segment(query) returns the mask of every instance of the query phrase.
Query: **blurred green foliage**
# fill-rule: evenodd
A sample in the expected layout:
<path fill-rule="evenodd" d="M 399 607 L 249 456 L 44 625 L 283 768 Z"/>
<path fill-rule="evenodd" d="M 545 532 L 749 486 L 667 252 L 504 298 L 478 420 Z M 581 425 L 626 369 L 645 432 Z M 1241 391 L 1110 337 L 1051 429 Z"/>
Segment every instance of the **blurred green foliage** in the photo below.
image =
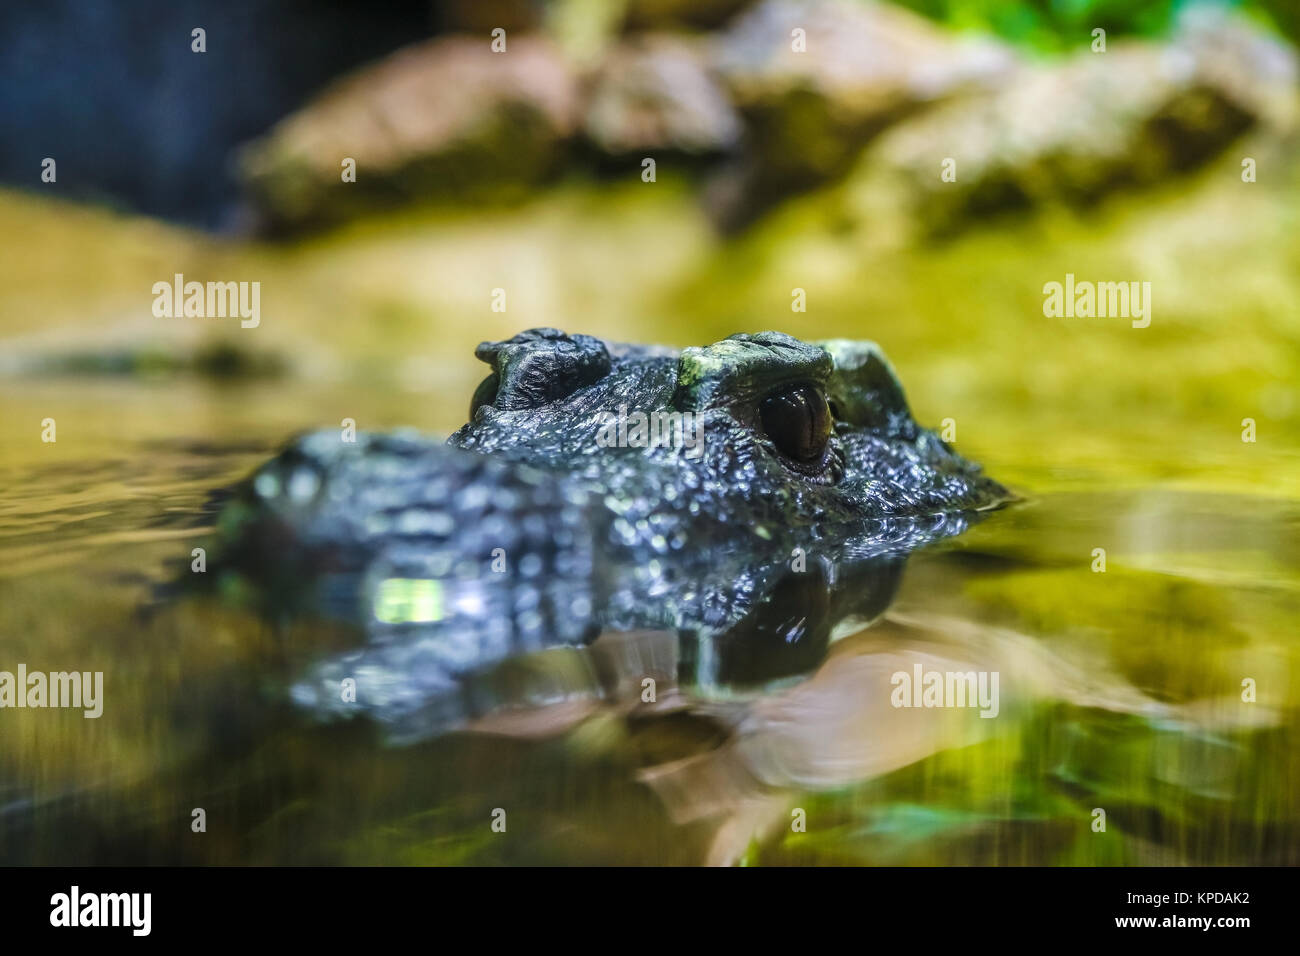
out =
<path fill-rule="evenodd" d="M 894 0 L 898 4 L 958 29 L 988 31 L 1014 43 L 1047 52 L 1057 52 L 1090 44 L 1094 28 L 1104 29 L 1108 37 L 1128 35 L 1155 36 L 1167 32 L 1185 8 L 1206 4 L 1206 0 L 1155 0 L 1135 4 L 1130 0 Z M 1300 6 L 1293 0 L 1215 0 L 1212 5 L 1234 9 L 1271 21 L 1278 29 L 1292 37 L 1300 36 Z"/>

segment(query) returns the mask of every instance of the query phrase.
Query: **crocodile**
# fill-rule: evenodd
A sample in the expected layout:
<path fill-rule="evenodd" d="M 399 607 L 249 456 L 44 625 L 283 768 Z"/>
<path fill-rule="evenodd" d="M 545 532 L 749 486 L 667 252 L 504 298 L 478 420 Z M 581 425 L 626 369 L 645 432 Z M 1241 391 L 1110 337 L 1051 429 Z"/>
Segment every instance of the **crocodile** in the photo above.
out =
<path fill-rule="evenodd" d="M 559 646 L 584 646 L 604 632 L 669 631 L 694 640 L 693 665 L 718 680 L 754 681 L 804 672 L 817 665 L 833 630 L 871 618 L 887 607 L 908 552 L 963 530 L 980 515 L 1014 500 L 1010 492 L 913 419 L 898 377 L 876 343 L 839 339 L 808 343 L 777 331 L 734 335 L 713 345 L 680 349 L 613 343 L 544 327 L 477 347 L 490 372 L 471 397 L 468 422 L 442 443 L 410 431 L 345 435 L 336 430 L 312 432 L 293 441 L 238 488 L 219 517 L 218 570 L 253 584 L 277 613 L 317 613 L 359 624 L 360 646 L 316 662 L 292 690 L 296 702 L 325 717 L 361 712 L 385 724 L 396 738 L 417 738 L 455 725 L 473 711 L 472 678 L 511 658 Z M 346 677 L 355 682 L 355 699 L 339 690 Z"/>

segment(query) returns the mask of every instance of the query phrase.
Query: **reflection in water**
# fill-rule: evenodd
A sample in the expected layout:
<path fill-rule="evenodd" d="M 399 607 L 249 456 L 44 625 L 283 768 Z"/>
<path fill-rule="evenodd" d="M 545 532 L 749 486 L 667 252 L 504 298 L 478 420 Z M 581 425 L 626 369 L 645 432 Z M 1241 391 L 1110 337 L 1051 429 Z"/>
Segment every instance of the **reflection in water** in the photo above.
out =
<path fill-rule="evenodd" d="M 776 458 L 732 460 L 728 441 L 702 475 L 665 454 L 623 454 L 596 477 L 433 443 L 411 434 L 361 436 L 352 444 L 324 431 L 296 440 L 244 482 L 220 514 L 212 574 L 196 580 L 223 593 L 240 593 L 271 618 L 328 617 L 355 627 L 360 646 L 315 662 L 292 690 L 297 705 L 329 719 L 364 715 L 379 721 L 395 743 L 422 740 L 484 713 L 475 678 L 502 661 L 550 648 L 586 645 L 600 633 L 664 629 L 683 635 L 690 648 L 683 661 L 702 683 L 753 684 L 805 673 L 820 662 L 834 629 L 872 619 L 887 606 L 907 551 L 963 532 L 978 512 L 955 510 L 974 501 L 988 508 L 1005 500 L 1005 491 L 928 435 L 894 438 L 845 426 L 837 437 L 864 445 L 845 458 L 866 462 L 872 449 L 899 455 L 898 467 L 879 465 L 886 479 L 871 479 L 871 492 L 911 505 L 908 494 L 938 504 L 952 487 L 951 514 L 889 514 L 868 498 L 832 484 L 793 484 Z M 766 482 L 729 479 L 732 474 L 764 473 Z M 717 473 L 706 490 L 691 484 Z"/>
<path fill-rule="evenodd" d="M 105 714 L 97 722 L 61 712 L 7 711 L 0 749 L 0 861 L 20 863 L 616 863 L 1163 863 L 1300 861 L 1295 624 L 1300 597 L 1295 509 L 1287 502 L 1158 492 L 1048 495 L 924 547 L 811 556 L 801 573 L 783 555 L 726 628 L 607 627 L 593 643 L 520 656 L 464 682 L 453 732 L 414 734 L 397 747 L 379 720 L 321 721 L 291 702 L 290 691 L 312 668 L 368 645 L 348 623 L 308 614 L 270 619 L 239 608 L 240 593 L 190 594 L 157 601 L 156 588 L 190 566 L 190 550 L 206 538 L 205 499 L 246 471 L 265 450 L 247 447 L 163 448 L 81 467 L 33 467 L 14 488 L 44 483 L 41 499 L 9 497 L 0 516 L 0 649 L 7 664 L 105 671 Z M 896 672 L 997 672 L 999 716 L 982 719 L 977 708 L 894 708 Z M 1108 572 L 1092 574 L 1088 556 L 1098 540 L 1110 543 Z M 493 809 L 508 811 L 507 835 L 490 831 Z M 193 808 L 207 810 L 207 833 L 190 831 Z M 1106 833 L 1091 830 L 1095 808 L 1107 812 Z M 1255 703 L 1242 702 L 1244 678 L 1257 684 Z"/>
<path fill-rule="evenodd" d="M 737 859 L 756 833 L 763 837 L 788 823 L 787 810 L 799 792 L 837 790 L 881 776 L 942 751 L 969 746 L 1002 731 L 974 705 L 914 709 L 895 706 L 896 675 L 929 672 L 997 675 L 999 719 L 1024 721 L 1042 701 L 1135 718 L 1188 733 L 1224 732 L 1270 719 L 1262 712 L 1232 706 L 1234 698 L 1190 707 L 1162 704 L 1112 674 L 1071 662 L 1026 635 L 936 615 L 897 616 L 850 640 L 806 683 L 755 699 L 736 723 L 734 737 L 713 751 L 642 771 L 680 824 L 709 816 L 722 821 L 708 860 L 719 864 Z M 1209 766 L 1194 764 L 1182 768 L 1185 786 L 1203 782 Z"/>
<path fill-rule="evenodd" d="M 374 585 L 374 602 L 328 601 L 328 608 L 350 607 L 363 642 L 360 647 L 313 663 L 292 690 L 295 703 L 328 719 L 364 716 L 380 721 L 390 742 L 407 744 L 463 725 L 466 720 L 531 703 L 568 701 L 577 694 L 603 696 L 610 690 L 595 672 L 583 687 L 558 685 L 553 675 L 533 683 L 519 679 L 521 657 L 579 647 L 593 639 L 610 643 L 628 634 L 662 633 L 673 637 L 670 659 L 661 650 L 654 657 L 673 666 L 653 674 L 640 670 L 641 656 L 622 659 L 626 672 L 613 675 L 618 686 L 655 681 L 645 696 L 653 698 L 665 676 L 703 696 L 758 690 L 808 674 L 822 662 L 835 633 L 856 630 L 882 615 L 895 593 L 908 548 L 964 531 L 971 516 L 959 514 L 918 521 L 895 519 L 889 537 L 864 537 L 825 546 L 823 556 L 719 553 L 712 573 L 700 578 L 699 555 L 691 554 L 677 569 L 670 558 L 657 558 L 649 575 L 638 555 L 605 556 L 599 567 L 585 554 L 586 575 L 537 577 L 522 560 L 495 573 L 473 570 L 453 576 L 450 563 L 441 577 L 394 575 L 395 560 L 386 549 L 347 574 L 348 592 Z M 521 605 L 541 623 L 522 641 L 518 624 Z M 341 589 L 333 576 L 326 591 L 333 598 Z M 547 544 L 537 541 L 524 557 L 542 552 Z M 423 554 L 418 559 L 423 575 L 430 572 Z M 483 662 L 505 659 L 505 665 L 489 666 Z M 622 639 L 625 649 L 640 646 Z"/>

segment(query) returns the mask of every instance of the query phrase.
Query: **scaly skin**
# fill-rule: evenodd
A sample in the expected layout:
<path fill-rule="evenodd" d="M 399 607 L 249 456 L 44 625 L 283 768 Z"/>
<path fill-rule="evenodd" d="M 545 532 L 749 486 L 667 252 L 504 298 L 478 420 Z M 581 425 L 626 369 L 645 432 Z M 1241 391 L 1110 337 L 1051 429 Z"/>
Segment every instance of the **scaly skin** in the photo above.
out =
<path fill-rule="evenodd" d="M 778 643 L 812 647 L 794 669 L 809 667 L 837 623 L 878 614 L 887 604 L 905 554 L 914 547 L 963 530 L 973 515 L 1009 501 L 1009 492 L 913 421 L 896 377 L 875 344 L 840 340 L 811 345 L 776 332 L 731 337 L 712 346 L 682 350 L 610 345 L 591 337 L 538 329 L 478 349 L 493 370 L 476 395 L 472 420 L 442 445 L 413 435 L 362 435 L 346 444 L 335 431 L 300 438 L 253 476 L 224 514 L 220 567 L 260 586 L 277 610 L 304 607 L 360 622 L 368 640 L 358 651 L 321 663 L 295 690 L 296 700 L 324 714 L 363 711 L 387 723 L 395 736 L 417 737 L 454 724 L 472 710 L 463 693 L 466 679 L 511 656 L 557 645 L 582 644 L 606 630 L 667 629 L 709 640 L 735 652 L 718 666 L 741 674 L 770 670 L 743 660 L 743 635 L 785 628 Z M 835 419 L 823 451 L 810 461 L 795 460 L 764 427 L 763 399 L 799 385 L 828 400 Z M 703 422 L 703 446 L 605 447 L 600 429 L 624 405 L 631 411 L 691 413 Z M 792 614 L 773 594 L 815 595 L 816 613 Z M 339 680 L 357 679 L 358 701 L 342 703 Z"/>

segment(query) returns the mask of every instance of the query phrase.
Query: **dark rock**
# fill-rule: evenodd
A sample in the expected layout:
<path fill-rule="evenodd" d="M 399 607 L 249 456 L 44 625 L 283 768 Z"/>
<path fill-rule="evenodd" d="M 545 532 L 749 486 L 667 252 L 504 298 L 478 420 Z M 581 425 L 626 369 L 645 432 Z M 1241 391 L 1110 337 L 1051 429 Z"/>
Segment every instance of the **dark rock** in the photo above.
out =
<path fill-rule="evenodd" d="M 427 0 L 389 0 L 360 12 L 356 4 L 274 0 L 215 4 L 201 0 L 50 0 L 35 4 L 0 3 L 0 182 L 49 196 L 50 188 L 31 172 L 44 156 L 57 159 L 59 197 L 123 208 L 220 231 L 237 227 L 241 186 L 229 161 L 231 151 L 284 117 L 334 77 L 431 35 Z M 191 52 L 191 29 L 206 29 L 206 53 Z"/>

